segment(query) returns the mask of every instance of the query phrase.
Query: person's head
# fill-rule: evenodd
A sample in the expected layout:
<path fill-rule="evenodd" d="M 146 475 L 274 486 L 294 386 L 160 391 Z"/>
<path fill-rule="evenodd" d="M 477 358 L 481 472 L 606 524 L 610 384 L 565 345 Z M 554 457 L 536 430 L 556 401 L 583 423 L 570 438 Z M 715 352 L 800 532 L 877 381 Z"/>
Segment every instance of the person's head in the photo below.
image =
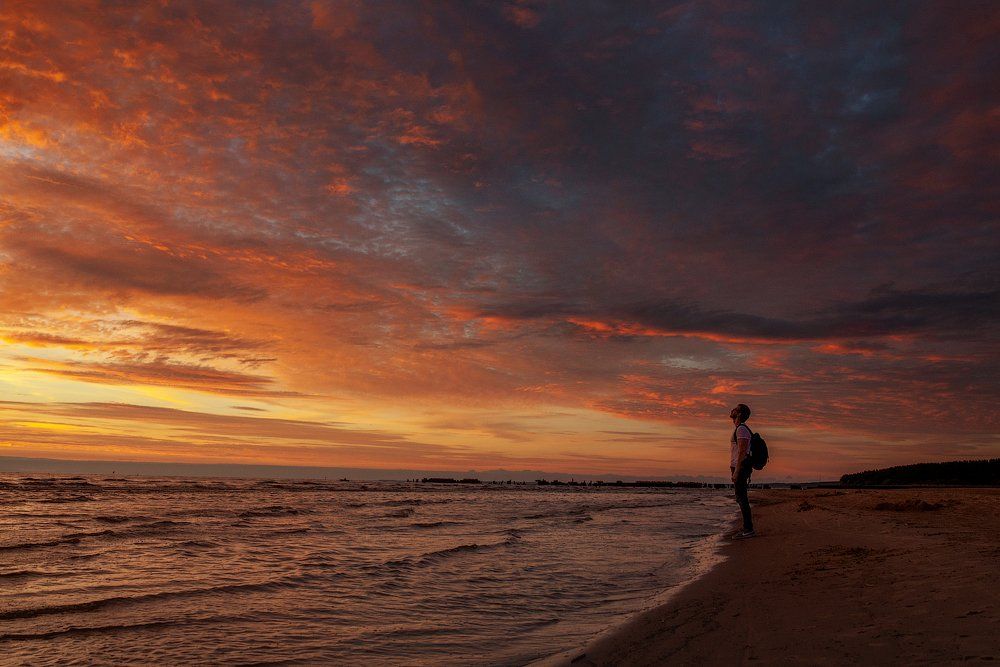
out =
<path fill-rule="evenodd" d="M 730 416 L 736 425 L 746 421 L 750 417 L 751 413 L 750 408 L 745 404 L 741 403 L 731 410 Z"/>

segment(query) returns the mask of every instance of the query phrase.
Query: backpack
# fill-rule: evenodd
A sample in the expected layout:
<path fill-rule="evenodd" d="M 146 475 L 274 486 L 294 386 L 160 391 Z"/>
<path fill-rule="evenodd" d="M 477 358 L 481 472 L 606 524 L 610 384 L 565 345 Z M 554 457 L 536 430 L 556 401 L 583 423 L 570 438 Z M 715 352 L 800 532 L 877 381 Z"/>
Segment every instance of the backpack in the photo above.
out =
<path fill-rule="evenodd" d="M 767 445 L 761 434 L 751 431 L 750 447 L 748 457 L 750 460 L 752 468 L 756 470 L 762 470 L 768 462 L 769 456 Z M 746 423 L 740 424 L 746 426 L 749 431 L 749 426 Z M 736 436 L 736 431 L 734 431 L 734 440 Z"/>
<path fill-rule="evenodd" d="M 752 467 L 756 470 L 762 470 L 768 462 L 769 455 L 766 443 L 759 433 L 753 432 L 751 436 L 749 457 L 751 462 Z"/>

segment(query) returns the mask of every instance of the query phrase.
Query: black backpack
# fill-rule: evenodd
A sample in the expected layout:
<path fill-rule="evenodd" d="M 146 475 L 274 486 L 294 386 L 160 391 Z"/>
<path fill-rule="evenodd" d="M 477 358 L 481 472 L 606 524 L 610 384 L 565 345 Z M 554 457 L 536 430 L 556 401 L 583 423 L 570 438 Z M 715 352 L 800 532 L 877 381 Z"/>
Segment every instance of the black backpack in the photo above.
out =
<path fill-rule="evenodd" d="M 762 470 L 767 464 L 769 457 L 768 449 L 765 441 L 759 433 L 751 431 L 750 447 L 748 457 L 750 460 L 752 468 L 756 470 Z M 745 426 L 750 430 L 748 424 L 741 424 Z M 734 431 L 734 440 L 736 436 L 736 431 Z"/>
<path fill-rule="evenodd" d="M 768 462 L 769 455 L 766 442 L 759 433 L 753 432 L 750 441 L 750 451 L 749 456 L 752 467 L 756 470 L 762 470 Z"/>

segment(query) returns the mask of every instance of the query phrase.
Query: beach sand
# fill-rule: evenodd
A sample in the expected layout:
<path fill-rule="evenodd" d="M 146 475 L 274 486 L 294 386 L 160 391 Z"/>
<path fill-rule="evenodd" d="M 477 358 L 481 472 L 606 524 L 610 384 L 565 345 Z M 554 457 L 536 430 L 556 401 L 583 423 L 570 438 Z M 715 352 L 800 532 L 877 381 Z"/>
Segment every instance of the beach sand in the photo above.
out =
<path fill-rule="evenodd" d="M 772 490 L 751 492 L 758 537 L 728 543 L 723 549 L 726 560 L 664 605 L 642 613 L 581 649 L 548 659 L 544 664 L 583 665 L 789 664 L 800 665 L 881 664 L 932 664 L 1000 660 L 1000 584 L 1000 489 L 913 489 L 893 490 Z"/>

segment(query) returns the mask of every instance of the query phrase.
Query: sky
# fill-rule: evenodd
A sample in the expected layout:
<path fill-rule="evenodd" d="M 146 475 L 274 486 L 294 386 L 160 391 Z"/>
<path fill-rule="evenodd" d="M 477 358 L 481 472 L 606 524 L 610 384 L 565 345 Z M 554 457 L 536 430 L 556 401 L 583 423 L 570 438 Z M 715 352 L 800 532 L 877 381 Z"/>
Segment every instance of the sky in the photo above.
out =
<path fill-rule="evenodd" d="M 742 401 L 771 448 L 770 479 L 828 478 L 885 465 L 1000 456 L 998 332 L 998 94 L 1000 10 L 990 2 L 415 2 L 287 1 L 5 2 L 0 10 L 0 455 L 76 459 L 357 467 L 426 470 L 521 469 L 659 476 L 728 474 L 731 407 Z"/>

